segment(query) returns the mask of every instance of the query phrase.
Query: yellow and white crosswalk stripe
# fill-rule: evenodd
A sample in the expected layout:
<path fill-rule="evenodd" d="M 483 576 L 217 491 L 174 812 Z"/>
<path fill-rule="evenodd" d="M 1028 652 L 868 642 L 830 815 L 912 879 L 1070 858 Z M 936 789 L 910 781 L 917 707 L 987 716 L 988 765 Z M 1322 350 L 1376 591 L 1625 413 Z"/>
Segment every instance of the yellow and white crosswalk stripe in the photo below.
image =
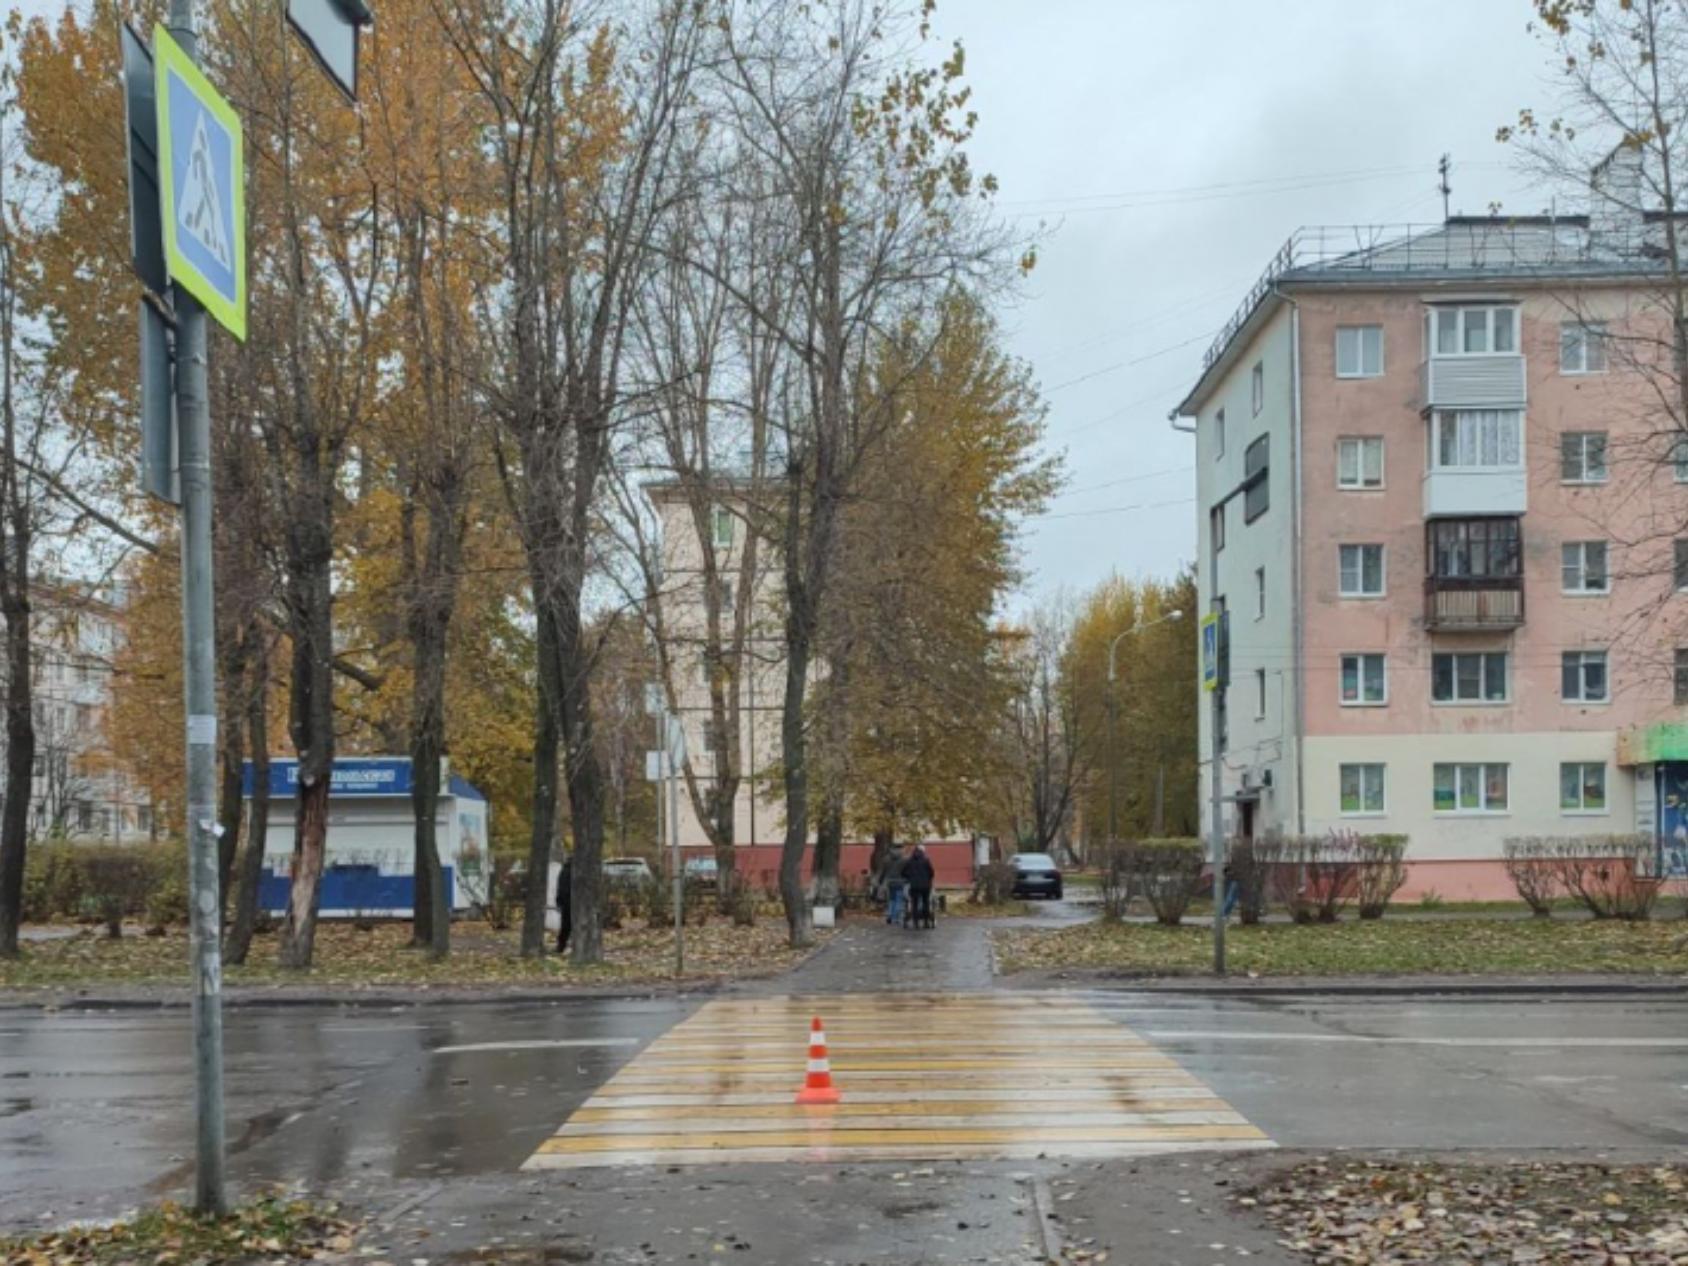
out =
<path fill-rule="evenodd" d="M 1270 1147 L 1270 1141 L 1213 1091 L 1154 1046 L 1083 1002 L 1058 995 L 865 995 L 713 1001 L 657 1040 L 599 1089 L 525 1164 L 529 1169 L 650 1164 L 1035 1157 L 1112 1157 L 1198 1149 Z M 832 1071 L 845 1096 L 842 1104 L 804 1108 L 793 1101 L 806 1069 L 808 1022 L 816 1012 L 825 1017 Z"/>

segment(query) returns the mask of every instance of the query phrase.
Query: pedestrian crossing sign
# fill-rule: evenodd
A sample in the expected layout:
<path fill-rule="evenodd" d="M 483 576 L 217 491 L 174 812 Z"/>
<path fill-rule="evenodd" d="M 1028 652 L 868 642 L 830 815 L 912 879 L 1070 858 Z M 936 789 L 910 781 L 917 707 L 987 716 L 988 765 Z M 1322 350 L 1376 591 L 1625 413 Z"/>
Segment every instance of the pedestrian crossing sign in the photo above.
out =
<path fill-rule="evenodd" d="M 202 303 L 207 313 L 243 342 L 246 336 L 246 289 L 243 139 L 239 117 L 162 25 L 155 27 L 154 42 L 162 217 L 169 277 Z"/>

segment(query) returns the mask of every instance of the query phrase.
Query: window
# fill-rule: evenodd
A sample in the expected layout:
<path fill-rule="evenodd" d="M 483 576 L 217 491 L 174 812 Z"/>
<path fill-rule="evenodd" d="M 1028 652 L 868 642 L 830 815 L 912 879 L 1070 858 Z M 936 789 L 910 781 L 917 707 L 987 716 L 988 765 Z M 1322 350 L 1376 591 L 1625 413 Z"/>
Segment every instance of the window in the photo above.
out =
<path fill-rule="evenodd" d="M 1256 691 L 1256 704 L 1255 715 L 1256 719 L 1262 719 L 1266 716 L 1267 704 L 1267 692 L 1266 669 L 1258 668 L 1254 671 Z"/>
<path fill-rule="evenodd" d="M 1269 435 L 1263 434 L 1250 443 L 1245 453 L 1244 518 L 1245 524 L 1254 522 L 1269 509 Z"/>
<path fill-rule="evenodd" d="M 136 828 L 138 832 L 151 834 L 152 813 L 150 805 L 141 805 L 136 808 L 135 815 Z"/>
<path fill-rule="evenodd" d="M 1435 413 L 1431 461 L 1432 467 L 1438 469 L 1511 469 L 1521 466 L 1520 433 L 1523 412 L 1516 410 L 1450 410 Z"/>
<path fill-rule="evenodd" d="M 94 813 L 93 805 L 86 801 L 78 801 L 75 805 L 77 828 L 79 832 L 87 833 L 93 831 Z"/>
<path fill-rule="evenodd" d="M 1560 765 L 1560 787 L 1561 811 L 1567 813 L 1604 813 L 1606 809 L 1606 765 L 1602 762 L 1569 762 Z"/>
<path fill-rule="evenodd" d="M 1226 429 L 1225 412 L 1223 408 L 1216 410 L 1213 421 L 1213 430 L 1215 454 L 1215 460 L 1222 458 L 1225 452 L 1226 438 Z"/>
<path fill-rule="evenodd" d="M 1679 538 L 1674 541 L 1673 578 L 1675 588 L 1680 591 L 1688 590 L 1688 538 Z"/>
<path fill-rule="evenodd" d="M 1433 809 L 1440 813 L 1504 813 L 1508 807 L 1508 766 L 1503 763 L 1436 763 L 1433 775 Z"/>
<path fill-rule="evenodd" d="M 1212 548 L 1215 553 L 1222 551 L 1225 546 L 1225 504 L 1221 502 L 1210 510 L 1210 533 Z"/>
<path fill-rule="evenodd" d="M 1251 391 L 1252 413 L 1257 416 L 1262 411 L 1264 400 L 1264 375 L 1263 362 L 1258 362 L 1252 367 L 1251 378 Z"/>
<path fill-rule="evenodd" d="M 1606 651 L 1577 650 L 1563 652 L 1562 657 L 1562 699 L 1573 702 L 1605 702 L 1609 700 L 1608 659 Z"/>
<path fill-rule="evenodd" d="M 1255 569 L 1256 612 L 1255 619 L 1263 619 L 1266 612 L 1266 579 L 1264 566 Z"/>
<path fill-rule="evenodd" d="M 1382 374 L 1382 328 L 1377 325 L 1360 326 L 1338 326 L 1336 333 L 1336 373 L 1339 378 L 1372 377 Z"/>
<path fill-rule="evenodd" d="M 1385 657 L 1382 653 L 1353 653 L 1340 656 L 1340 702 L 1345 706 L 1377 706 L 1385 704 L 1387 700 Z"/>
<path fill-rule="evenodd" d="M 1383 487 L 1383 468 L 1384 442 L 1381 436 L 1343 437 L 1338 440 L 1338 487 L 1344 489 L 1377 489 Z"/>
<path fill-rule="evenodd" d="M 1513 578 L 1521 575 L 1520 525 L 1516 518 L 1462 520 L 1438 519 L 1430 523 L 1430 574 L 1437 578 Z"/>
<path fill-rule="evenodd" d="M 1676 648 L 1675 653 L 1674 676 L 1674 702 L 1678 705 L 1688 704 L 1688 648 Z"/>
<path fill-rule="evenodd" d="M 714 545 L 719 548 L 730 547 L 734 538 L 734 515 L 727 507 L 717 506 L 712 509 L 712 533 Z"/>
<path fill-rule="evenodd" d="M 720 578 L 717 582 L 717 611 L 720 618 L 731 619 L 734 613 L 734 585 L 732 579 Z"/>
<path fill-rule="evenodd" d="M 1385 582 L 1384 547 L 1379 544 L 1345 544 L 1339 546 L 1339 594 L 1345 597 L 1375 597 L 1384 595 Z"/>
<path fill-rule="evenodd" d="M 1560 356 L 1562 373 L 1569 374 L 1604 373 L 1607 367 L 1607 337 L 1604 323 L 1565 322 L 1561 324 Z"/>
<path fill-rule="evenodd" d="M 703 750 L 713 756 L 718 756 L 726 750 L 725 736 L 725 727 L 717 727 L 713 716 L 705 716 L 702 720 L 701 738 Z"/>
<path fill-rule="evenodd" d="M 1339 766 L 1340 800 L 1340 813 L 1345 816 L 1368 815 L 1379 815 L 1385 812 L 1385 766 L 1381 764 L 1343 764 Z"/>
<path fill-rule="evenodd" d="M 1566 432 L 1561 435 L 1561 481 L 1568 483 L 1604 483 L 1607 478 L 1607 432 Z"/>
<path fill-rule="evenodd" d="M 90 704 L 76 704 L 75 709 L 75 733 L 84 734 L 92 730 L 94 726 L 95 710 Z"/>
<path fill-rule="evenodd" d="M 1603 594 L 1609 592 L 1608 545 L 1603 541 L 1581 541 L 1562 543 L 1562 591 L 1568 594 Z M 1679 562 L 1683 555 L 1678 551 Z"/>
<path fill-rule="evenodd" d="M 1434 354 L 1439 356 L 1458 355 L 1478 355 L 1516 352 L 1516 309 L 1508 307 L 1450 307 L 1433 309 L 1434 335 Z"/>
<path fill-rule="evenodd" d="M 1467 653 L 1436 653 L 1432 655 L 1432 700 L 1439 703 L 1505 703 L 1508 698 L 1508 655 L 1504 652 L 1471 652 Z"/>

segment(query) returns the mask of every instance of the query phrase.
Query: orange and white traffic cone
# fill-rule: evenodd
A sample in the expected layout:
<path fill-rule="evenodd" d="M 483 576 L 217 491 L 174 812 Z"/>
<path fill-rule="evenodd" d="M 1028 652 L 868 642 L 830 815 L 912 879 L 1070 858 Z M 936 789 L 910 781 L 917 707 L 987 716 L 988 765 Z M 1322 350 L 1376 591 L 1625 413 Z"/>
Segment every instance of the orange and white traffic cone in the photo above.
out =
<path fill-rule="evenodd" d="M 840 1101 L 840 1093 L 832 1081 L 824 1031 L 821 1019 L 817 1016 L 812 1019 L 806 1079 L 804 1084 L 795 1097 L 798 1105 L 822 1105 L 835 1104 Z"/>

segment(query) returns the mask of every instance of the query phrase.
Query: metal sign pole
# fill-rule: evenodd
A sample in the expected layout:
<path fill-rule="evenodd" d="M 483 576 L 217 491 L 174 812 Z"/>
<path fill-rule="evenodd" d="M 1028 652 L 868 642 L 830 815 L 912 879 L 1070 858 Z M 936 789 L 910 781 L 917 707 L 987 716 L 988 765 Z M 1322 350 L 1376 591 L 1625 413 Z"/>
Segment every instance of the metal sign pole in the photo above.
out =
<path fill-rule="evenodd" d="M 668 815 L 672 849 L 673 893 L 676 961 L 675 966 L 676 978 L 684 976 L 684 938 L 683 927 L 684 905 L 684 879 L 680 843 L 678 794 L 681 756 L 672 727 L 678 727 L 678 719 L 671 716 L 669 720 L 670 732 L 665 736 L 668 765 Z"/>
<path fill-rule="evenodd" d="M 192 1003 L 196 1078 L 196 1206 L 200 1212 L 219 1214 L 226 1210 L 225 1186 L 219 884 L 216 832 L 216 690 L 214 673 L 211 532 L 212 503 L 206 312 L 181 284 L 173 286 L 176 327 L 175 386 L 180 470 L 185 684 L 187 723 L 187 827 L 190 862 L 190 930 L 195 986 Z M 198 62 L 193 0 L 171 0 L 169 31 L 192 60 Z"/>

